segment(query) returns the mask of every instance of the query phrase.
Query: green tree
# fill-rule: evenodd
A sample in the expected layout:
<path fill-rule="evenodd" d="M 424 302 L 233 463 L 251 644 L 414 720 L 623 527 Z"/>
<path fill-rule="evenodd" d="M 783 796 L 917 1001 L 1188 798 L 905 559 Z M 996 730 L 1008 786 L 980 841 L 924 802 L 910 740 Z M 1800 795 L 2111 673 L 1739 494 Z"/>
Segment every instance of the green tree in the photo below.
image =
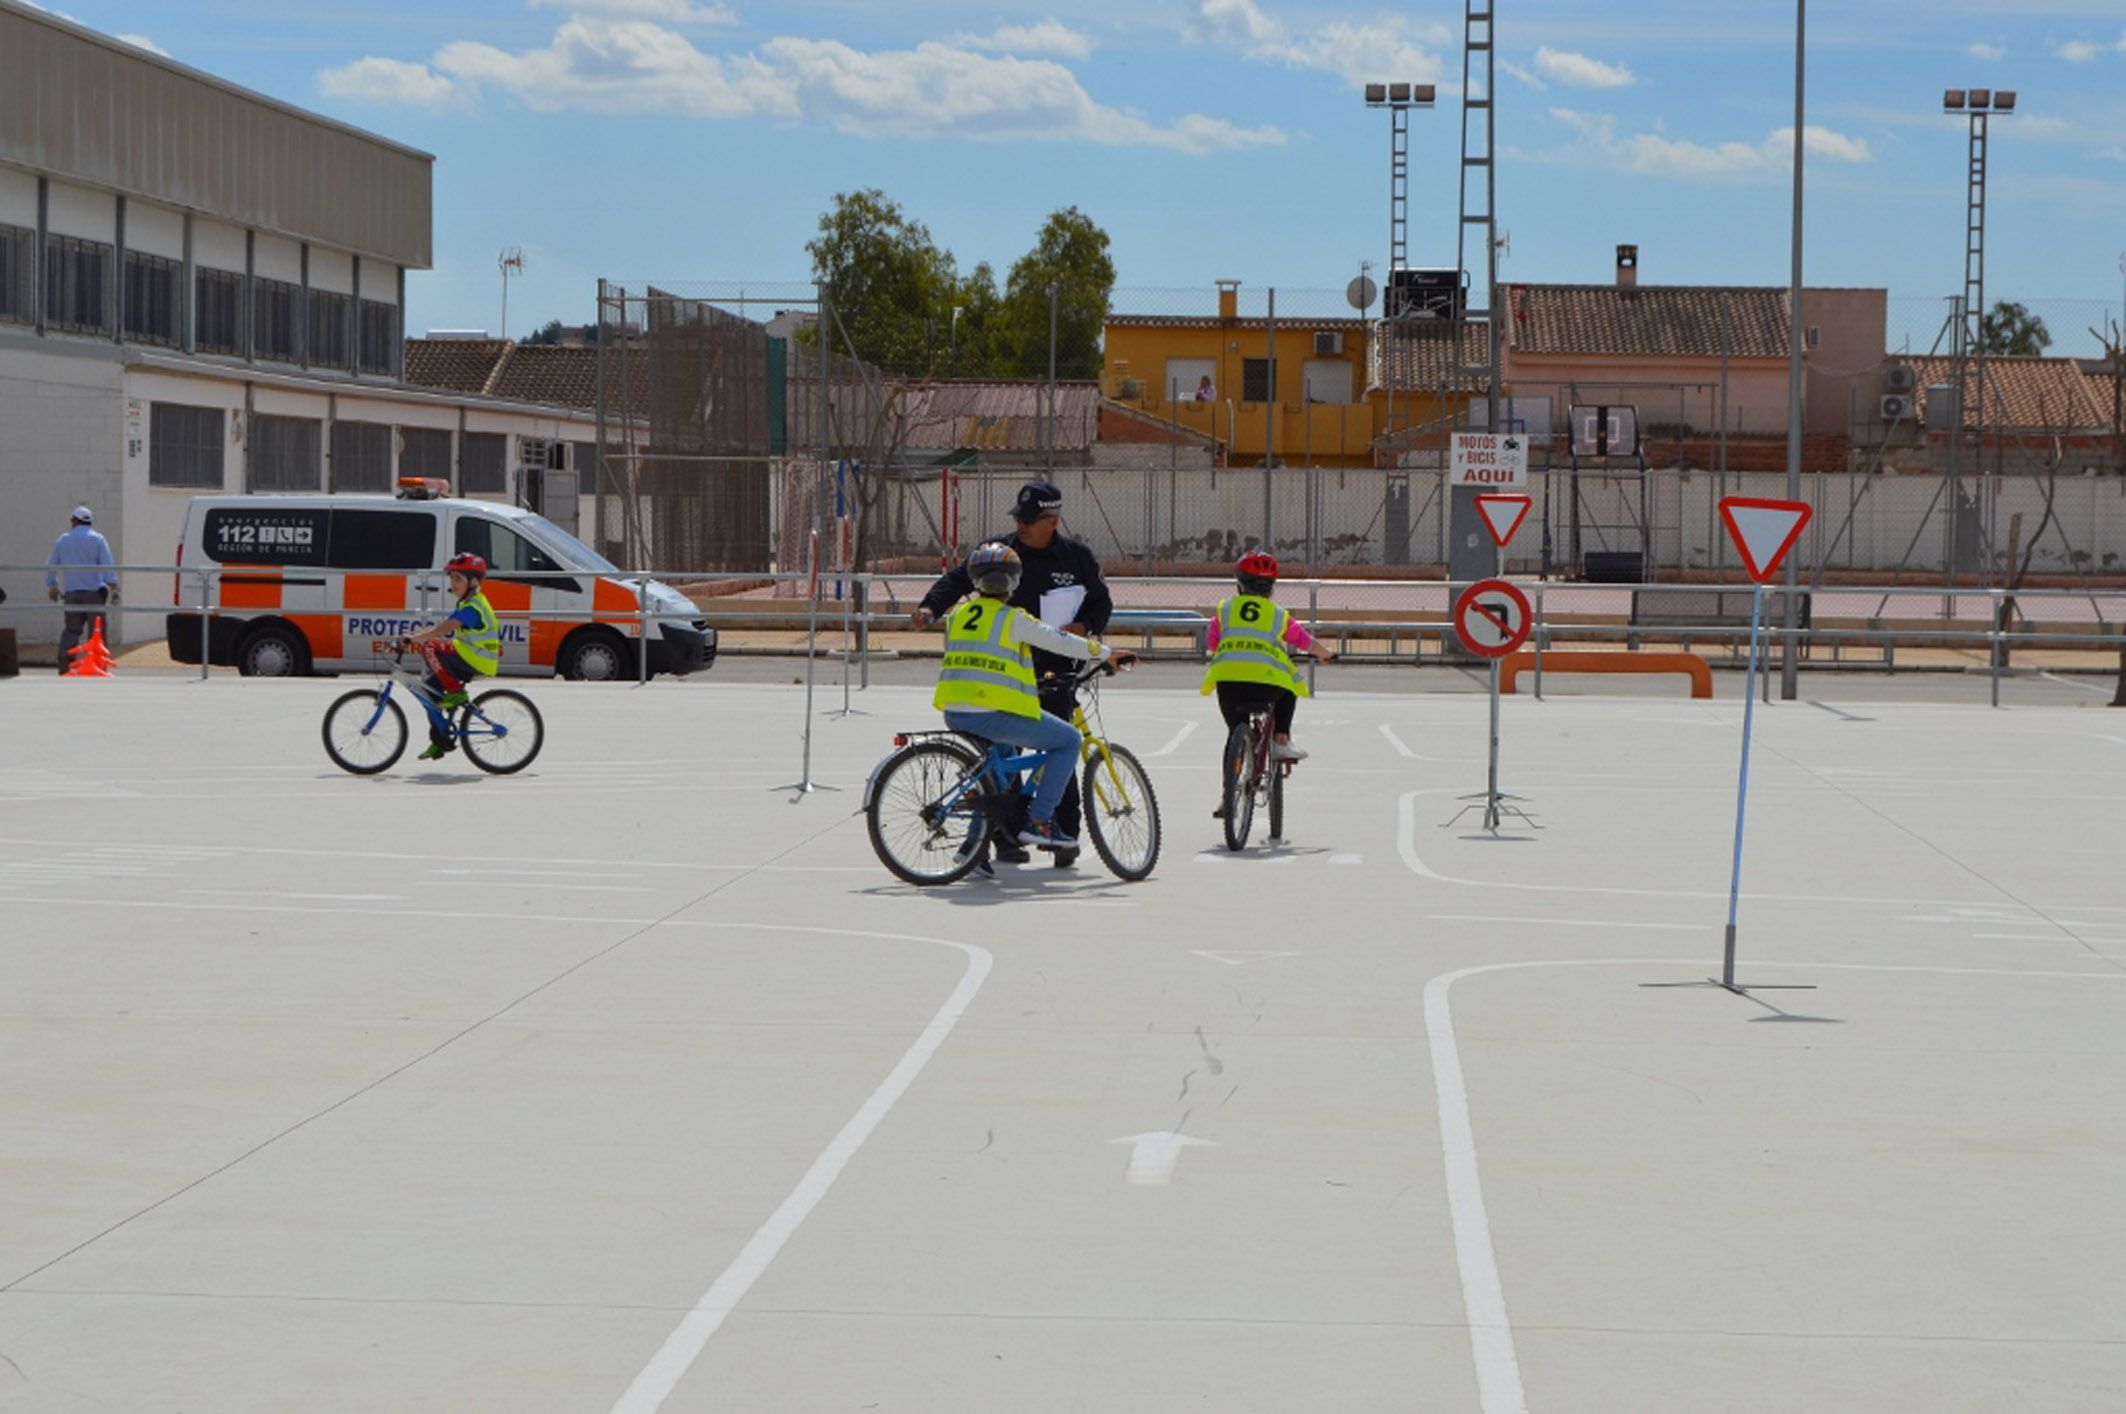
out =
<path fill-rule="evenodd" d="M 1981 320 L 1981 345 L 1987 354 L 2022 355 L 2040 355 L 2052 341 L 2044 321 L 2019 302 L 1999 301 Z"/>
<path fill-rule="evenodd" d="M 564 327 L 559 319 L 553 319 L 539 329 L 519 340 L 519 345 L 555 345 L 561 342 Z"/>
<path fill-rule="evenodd" d="M 1002 299 L 1004 347 L 1000 351 L 1007 366 L 996 371 L 1020 377 L 1046 376 L 1049 364 L 1051 287 L 1055 292 L 1055 366 L 1058 377 L 1084 379 L 1097 377 L 1102 366 L 1101 340 L 1115 279 L 1109 236 L 1074 206 L 1050 214 L 1033 248 L 1011 266 Z"/>
<path fill-rule="evenodd" d="M 837 194 L 830 210 L 820 216 L 818 237 L 807 243 L 815 280 L 827 286 L 838 320 L 856 354 L 891 376 L 932 377 L 949 356 L 951 311 L 961 287 L 951 253 L 936 246 L 927 227 L 911 219 L 879 188 Z"/>

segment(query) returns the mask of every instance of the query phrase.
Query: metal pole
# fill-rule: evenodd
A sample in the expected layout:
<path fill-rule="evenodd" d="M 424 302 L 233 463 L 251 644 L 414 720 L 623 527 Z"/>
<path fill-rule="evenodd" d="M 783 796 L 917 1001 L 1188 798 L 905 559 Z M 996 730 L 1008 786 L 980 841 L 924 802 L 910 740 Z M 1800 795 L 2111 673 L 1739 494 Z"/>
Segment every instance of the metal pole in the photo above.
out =
<path fill-rule="evenodd" d="M 1499 782 L 1501 663 L 1497 657 L 1490 660 L 1489 742 L 1487 792 L 1484 821 L 1486 829 L 1497 830 L 1501 819 Z"/>
<path fill-rule="evenodd" d="M 1263 547 L 1266 552 L 1272 551 L 1273 538 L 1272 469 L 1275 463 L 1276 362 L 1275 346 L 1276 328 L 1275 291 L 1273 286 L 1267 291 L 1266 348 L 1265 429 L 1263 495 Z"/>
<path fill-rule="evenodd" d="M 638 598 L 638 686 L 645 685 L 647 680 L 647 665 L 649 642 L 649 627 L 647 585 L 647 577 L 636 577 L 635 587 Z"/>
<path fill-rule="evenodd" d="M 212 573 L 203 567 L 199 572 L 200 578 L 200 611 L 201 639 L 200 674 L 202 682 L 209 678 L 209 662 L 211 638 L 211 617 Z"/>
<path fill-rule="evenodd" d="M 1759 656 L 1759 633 L 1765 587 L 1761 583 L 1754 586 L 1751 628 L 1751 640 L 1739 782 L 1729 909 L 1725 935 L 1722 986 L 1733 991 L 1740 875 L 1755 693 Z"/>
<path fill-rule="evenodd" d="M 1793 144 L 1788 433 L 1786 499 L 1799 500 L 1802 441 L 1802 390 L 1804 343 L 1802 298 L 1803 238 L 1805 27 L 1806 0 L 1796 0 L 1795 107 Z M 1790 702 L 1798 697 L 1798 668 L 1797 653 L 1799 555 L 1787 557 L 1783 614 L 1781 696 Z"/>
<path fill-rule="evenodd" d="M 1058 286 L 1052 283 L 1049 287 L 1049 348 L 1047 397 L 1048 401 L 1045 440 L 1047 480 L 1054 481 L 1055 447 L 1057 431 L 1057 386 Z"/>
<path fill-rule="evenodd" d="M 603 554 L 607 544 L 605 533 L 605 454 L 607 443 L 606 325 L 607 297 L 607 280 L 599 277 L 597 297 L 595 371 L 595 435 L 597 443 L 593 458 L 595 500 L 593 530 L 595 547 Z"/>

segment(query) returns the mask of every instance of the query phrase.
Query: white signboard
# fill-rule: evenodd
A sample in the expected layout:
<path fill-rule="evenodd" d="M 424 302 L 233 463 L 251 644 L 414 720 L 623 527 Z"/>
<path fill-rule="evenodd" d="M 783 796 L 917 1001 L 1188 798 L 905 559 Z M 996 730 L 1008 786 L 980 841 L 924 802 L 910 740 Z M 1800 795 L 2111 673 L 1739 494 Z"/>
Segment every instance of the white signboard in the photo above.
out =
<path fill-rule="evenodd" d="M 1490 491 L 1522 490 L 1528 486 L 1528 456 L 1526 435 L 1510 432 L 1472 432 L 1458 431 L 1451 434 L 1450 485 Z"/>

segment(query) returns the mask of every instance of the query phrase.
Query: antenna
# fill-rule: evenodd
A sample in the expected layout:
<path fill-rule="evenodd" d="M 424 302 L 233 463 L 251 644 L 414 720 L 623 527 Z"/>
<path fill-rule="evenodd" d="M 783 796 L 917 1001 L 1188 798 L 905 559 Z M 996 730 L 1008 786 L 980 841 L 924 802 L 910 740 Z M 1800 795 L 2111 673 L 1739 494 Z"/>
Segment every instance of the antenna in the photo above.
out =
<path fill-rule="evenodd" d="M 498 256 L 498 267 L 502 280 L 502 308 L 500 338 L 508 340 L 507 323 L 508 286 L 511 276 L 521 276 L 526 265 L 521 247 L 505 247 Z"/>

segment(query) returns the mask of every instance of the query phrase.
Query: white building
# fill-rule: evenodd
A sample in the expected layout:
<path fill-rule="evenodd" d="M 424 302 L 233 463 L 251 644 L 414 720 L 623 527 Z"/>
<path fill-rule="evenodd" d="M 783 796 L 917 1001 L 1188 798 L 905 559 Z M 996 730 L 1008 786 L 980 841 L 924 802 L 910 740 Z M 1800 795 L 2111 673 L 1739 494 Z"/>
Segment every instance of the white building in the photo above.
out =
<path fill-rule="evenodd" d="M 577 498 L 542 495 L 541 469 L 575 466 L 585 482 L 595 430 L 590 411 L 488 392 L 408 383 L 403 325 L 406 272 L 431 267 L 431 156 L 251 92 L 13 0 L 0 0 L 0 566 L 40 566 L 76 503 L 89 505 L 121 564 L 170 564 L 190 497 L 215 491 L 387 491 L 399 475 L 447 476 L 460 493 L 529 500 L 564 524 L 576 521 Z M 45 605 L 42 569 L 0 570 L 1 620 L 30 644 L 56 640 L 60 615 Z M 169 574 L 127 574 L 122 594 L 133 605 L 169 602 Z M 114 639 L 160 637 L 159 616 L 113 616 Z"/>

